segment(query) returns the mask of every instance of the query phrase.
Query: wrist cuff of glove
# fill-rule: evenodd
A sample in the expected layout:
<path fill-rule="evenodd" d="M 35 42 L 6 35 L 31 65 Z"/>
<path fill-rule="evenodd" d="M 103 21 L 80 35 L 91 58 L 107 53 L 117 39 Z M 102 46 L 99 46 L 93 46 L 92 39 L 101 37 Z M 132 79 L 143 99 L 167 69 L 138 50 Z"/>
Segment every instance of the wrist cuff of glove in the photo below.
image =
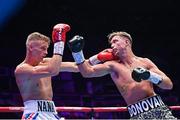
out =
<path fill-rule="evenodd" d="M 79 64 L 83 63 L 85 60 L 82 49 L 81 51 L 80 51 L 76 53 L 72 52 L 73 57 L 76 63 Z"/>
<path fill-rule="evenodd" d="M 153 83 L 157 85 L 161 83 L 162 81 L 162 77 L 159 75 L 153 72 L 150 72 L 150 75 L 149 80 Z"/>
<path fill-rule="evenodd" d="M 54 54 L 63 55 L 64 47 L 64 42 L 63 41 L 59 41 L 59 42 L 54 43 L 54 51 L 53 52 Z"/>
<path fill-rule="evenodd" d="M 102 61 L 98 60 L 97 55 L 95 55 L 89 58 L 89 62 L 91 65 L 95 65 L 101 62 Z"/>

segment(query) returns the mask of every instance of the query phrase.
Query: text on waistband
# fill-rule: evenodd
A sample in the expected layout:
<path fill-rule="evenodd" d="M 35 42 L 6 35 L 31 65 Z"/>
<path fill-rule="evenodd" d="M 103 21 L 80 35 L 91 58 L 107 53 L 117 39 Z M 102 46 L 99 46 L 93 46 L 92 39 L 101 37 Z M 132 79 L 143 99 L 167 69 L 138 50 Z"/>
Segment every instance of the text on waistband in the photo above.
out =
<path fill-rule="evenodd" d="M 55 112 L 55 108 L 53 102 L 45 101 L 37 101 L 38 105 L 38 111 L 45 112 Z"/>
<path fill-rule="evenodd" d="M 143 100 L 137 103 L 131 105 L 127 107 L 131 117 L 139 114 L 150 110 L 151 109 L 164 105 L 163 101 L 161 100 L 160 96 L 154 96 L 145 100 Z"/>

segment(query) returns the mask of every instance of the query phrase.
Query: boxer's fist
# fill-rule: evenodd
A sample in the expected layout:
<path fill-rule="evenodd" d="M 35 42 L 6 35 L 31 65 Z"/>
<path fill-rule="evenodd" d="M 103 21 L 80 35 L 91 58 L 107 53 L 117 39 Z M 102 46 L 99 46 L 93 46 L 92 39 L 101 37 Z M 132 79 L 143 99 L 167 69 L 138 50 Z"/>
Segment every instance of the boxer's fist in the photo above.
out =
<path fill-rule="evenodd" d="M 77 35 L 73 37 L 68 43 L 68 45 L 72 53 L 74 59 L 77 64 L 80 64 L 84 62 L 85 60 L 83 53 L 83 50 L 82 52 L 84 45 L 84 40 L 82 36 Z"/>
<path fill-rule="evenodd" d="M 61 24 L 56 24 L 53 28 L 52 35 L 52 39 L 54 43 L 57 42 L 61 41 L 65 42 L 66 38 L 66 33 L 70 30 L 70 26 L 67 24 L 59 23 Z"/>
<path fill-rule="evenodd" d="M 62 56 L 63 54 L 65 41 L 66 39 L 66 33 L 70 30 L 70 26 L 66 24 L 61 23 L 59 24 L 58 24 L 53 27 L 52 36 L 52 40 L 54 43 L 54 52 L 53 50 L 54 54 L 60 55 Z"/>
<path fill-rule="evenodd" d="M 143 68 L 139 67 L 134 69 L 133 69 L 132 73 L 132 77 L 135 81 L 139 82 L 143 79 L 144 80 L 148 79 L 150 76 L 150 72 L 147 70 Z"/>
<path fill-rule="evenodd" d="M 113 60 L 118 60 L 118 57 L 113 55 L 112 51 L 106 50 L 104 51 L 103 51 L 99 53 L 98 54 L 91 57 L 89 59 L 90 64 L 94 65 L 99 63 L 108 61 Z"/>
<path fill-rule="evenodd" d="M 74 53 L 80 52 L 83 48 L 84 46 L 84 40 L 82 36 L 77 35 L 73 37 L 68 43 L 70 50 Z"/>
<path fill-rule="evenodd" d="M 157 85 L 158 83 L 159 85 L 162 81 L 162 77 L 156 73 L 150 71 L 140 67 L 138 68 L 133 69 L 132 73 L 132 77 L 135 81 L 140 82 L 142 80 L 147 80 Z"/>
<path fill-rule="evenodd" d="M 114 53 L 110 52 L 101 52 L 97 55 L 97 59 L 103 62 L 111 60 L 117 60 L 117 57 L 112 54 Z"/>

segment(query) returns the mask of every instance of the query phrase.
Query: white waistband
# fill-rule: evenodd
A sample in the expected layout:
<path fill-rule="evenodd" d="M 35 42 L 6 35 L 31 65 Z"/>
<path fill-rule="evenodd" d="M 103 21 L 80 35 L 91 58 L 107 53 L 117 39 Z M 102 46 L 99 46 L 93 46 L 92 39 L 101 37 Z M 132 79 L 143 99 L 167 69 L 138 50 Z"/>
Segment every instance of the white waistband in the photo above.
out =
<path fill-rule="evenodd" d="M 43 100 L 29 100 L 25 102 L 24 103 L 24 114 L 28 113 L 37 112 L 44 112 L 53 113 L 57 114 L 57 112 L 53 101 Z"/>

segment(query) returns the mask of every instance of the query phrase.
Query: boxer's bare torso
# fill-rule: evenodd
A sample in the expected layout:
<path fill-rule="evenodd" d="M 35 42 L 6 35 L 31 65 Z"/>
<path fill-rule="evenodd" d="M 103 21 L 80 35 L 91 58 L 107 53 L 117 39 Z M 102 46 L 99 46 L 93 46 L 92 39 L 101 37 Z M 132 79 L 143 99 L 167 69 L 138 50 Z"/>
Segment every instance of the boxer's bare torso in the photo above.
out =
<path fill-rule="evenodd" d="M 16 73 L 16 81 L 18 86 L 23 99 L 23 101 L 32 100 L 52 100 L 53 95 L 51 83 L 51 77 L 36 78 L 35 76 L 31 76 L 31 74 L 26 74 L 26 72 L 23 73 L 23 70 L 30 71 L 33 69 L 33 66 L 30 65 L 24 62 L 17 66 L 16 71 L 20 71 Z M 41 66 L 43 66 L 43 63 L 40 63 Z M 22 70 L 22 74 L 21 72 Z"/>
<path fill-rule="evenodd" d="M 110 66 L 111 71 L 110 73 L 113 80 L 118 89 L 128 105 L 136 102 L 147 97 L 152 96 L 155 94 L 154 92 L 152 83 L 151 83 L 148 81 L 137 82 L 132 79 L 131 74 L 133 69 L 140 66 L 141 67 L 145 67 L 143 68 L 150 69 L 148 68 L 149 66 L 148 64 L 144 59 L 136 57 L 134 58 L 131 64 L 125 64 L 120 62 L 114 61 L 110 61 L 106 63 L 109 67 Z"/>

